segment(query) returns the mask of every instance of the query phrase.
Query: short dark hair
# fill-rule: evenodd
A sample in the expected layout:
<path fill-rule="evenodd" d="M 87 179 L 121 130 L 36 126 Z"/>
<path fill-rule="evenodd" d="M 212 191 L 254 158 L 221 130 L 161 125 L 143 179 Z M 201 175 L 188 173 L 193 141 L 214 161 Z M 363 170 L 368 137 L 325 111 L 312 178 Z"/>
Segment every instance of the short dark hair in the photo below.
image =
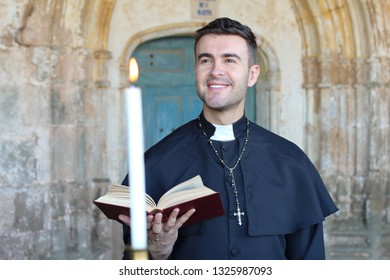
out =
<path fill-rule="evenodd" d="M 248 47 L 249 59 L 249 66 L 256 64 L 256 60 L 257 46 L 256 37 L 252 31 L 248 26 L 244 25 L 237 21 L 226 17 L 215 19 L 215 20 L 209 23 L 205 26 L 197 30 L 196 33 L 194 49 L 196 50 L 196 46 L 201 37 L 208 34 L 234 35 L 237 35 L 243 38 L 246 42 Z"/>

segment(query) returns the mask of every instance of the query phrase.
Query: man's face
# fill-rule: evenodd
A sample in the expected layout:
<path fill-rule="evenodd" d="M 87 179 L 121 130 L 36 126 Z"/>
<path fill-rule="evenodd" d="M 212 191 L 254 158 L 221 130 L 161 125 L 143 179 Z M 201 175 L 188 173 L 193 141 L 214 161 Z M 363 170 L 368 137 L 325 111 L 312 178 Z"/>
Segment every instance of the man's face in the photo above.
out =
<path fill-rule="evenodd" d="M 196 46 L 195 61 L 196 85 L 199 97 L 204 103 L 204 110 L 229 111 L 239 113 L 244 111 L 245 98 L 247 87 L 255 84 L 260 71 L 258 65 L 249 66 L 248 48 L 245 40 L 239 36 L 233 35 L 223 35 L 209 34 L 203 36 L 198 42 Z"/>

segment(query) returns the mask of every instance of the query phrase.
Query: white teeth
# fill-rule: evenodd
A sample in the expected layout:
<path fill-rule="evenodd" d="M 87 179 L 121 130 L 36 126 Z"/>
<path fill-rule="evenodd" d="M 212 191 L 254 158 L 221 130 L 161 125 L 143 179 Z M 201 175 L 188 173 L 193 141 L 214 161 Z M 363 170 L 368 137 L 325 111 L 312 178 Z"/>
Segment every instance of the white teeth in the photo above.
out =
<path fill-rule="evenodd" d="M 220 85 L 210 85 L 210 88 L 216 88 L 216 89 L 220 88 L 224 88 L 226 86 Z"/>

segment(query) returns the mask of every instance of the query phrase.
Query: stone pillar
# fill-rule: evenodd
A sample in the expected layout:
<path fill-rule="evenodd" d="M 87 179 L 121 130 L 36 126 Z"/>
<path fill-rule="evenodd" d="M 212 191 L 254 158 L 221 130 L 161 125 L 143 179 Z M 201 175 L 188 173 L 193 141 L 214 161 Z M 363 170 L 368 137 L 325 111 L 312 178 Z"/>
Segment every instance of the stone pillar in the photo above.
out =
<path fill-rule="evenodd" d="M 304 146 L 304 148 L 309 157 L 316 167 L 320 167 L 321 146 L 321 142 L 320 138 L 321 134 L 320 125 L 320 97 L 319 90 L 317 86 L 319 79 L 319 68 L 318 61 L 316 57 L 305 57 L 302 62 L 303 63 L 304 79 L 303 88 L 305 89 L 306 101 L 306 117 L 305 124 L 306 136 Z"/>
<path fill-rule="evenodd" d="M 389 114 L 390 96 L 388 90 L 385 85 L 388 81 L 388 73 L 383 72 L 390 69 L 388 69 L 387 61 L 376 57 L 372 57 L 368 59 L 369 69 L 368 92 L 370 104 L 368 133 L 369 135 L 368 169 L 368 176 L 366 184 L 366 190 L 368 195 L 366 208 L 367 228 L 367 234 L 370 241 L 370 254 L 372 259 L 381 259 L 390 253 L 384 249 L 383 242 L 386 242 L 386 238 L 390 233 L 386 216 L 389 195 L 388 191 L 389 187 L 389 156 L 390 152 L 389 131 Z"/>

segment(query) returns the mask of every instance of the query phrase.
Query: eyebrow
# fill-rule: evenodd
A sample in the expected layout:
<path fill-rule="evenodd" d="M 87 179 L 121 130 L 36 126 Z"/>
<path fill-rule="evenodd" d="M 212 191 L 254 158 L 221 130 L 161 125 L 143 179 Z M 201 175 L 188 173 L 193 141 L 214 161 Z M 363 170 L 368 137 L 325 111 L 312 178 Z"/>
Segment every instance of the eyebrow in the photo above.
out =
<path fill-rule="evenodd" d="M 238 55 L 234 53 L 226 53 L 222 55 L 222 56 L 226 58 L 230 57 L 234 57 L 241 61 L 241 57 Z M 200 59 L 205 57 L 209 58 L 212 58 L 213 56 L 209 53 L 202 53 L 198 55 L 197 60 L 201 60 Z"/>

